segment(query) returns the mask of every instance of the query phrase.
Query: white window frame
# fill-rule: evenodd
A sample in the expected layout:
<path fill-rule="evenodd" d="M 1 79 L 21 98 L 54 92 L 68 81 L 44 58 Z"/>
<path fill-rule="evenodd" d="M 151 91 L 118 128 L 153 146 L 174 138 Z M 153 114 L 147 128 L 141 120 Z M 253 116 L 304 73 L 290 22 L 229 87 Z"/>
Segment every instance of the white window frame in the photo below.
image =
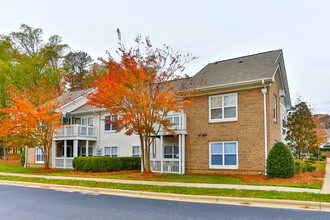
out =
<path fill-rule="evenodd" d="M 117 145 L 114 145 L 110 146 L 105 146 L 104 149 L 104 156 L 114 157 L 119 157 L 119 146 Z M 112 150 L 113 148 L 117 148 L 117 155 L 115 156 L 112 154 Z M 106 155 L 106 148 L 110 148 L 110 155 Z"/>
<path fill-rule="evenodd" d="M 273 98 L 273 119 L 275 123 L 277 120 L 277 97 L 274 93 Z"/>
<path fill-rule="evenodd" d="M 212 169 L 238 169 L 238 160 L 239 162 L 238 153 L 238 141 L 215 141 L 213 142 L 209 142 L 209 168 Z M 224 165 L 225 161 L 225 157 L 224 146 L 225 143 L 235 143 L 236 145 L 236 165 Z M 223 153 L 221 154 L 222 156 L 223 165 L 212 165 L 212 153 L 211 148 L 212 144 L 222 144 L 222 151 Z"/>
<path fill-rule="evenodd" d="M 237 121 L 238 119 L 238 94 L 236 93 L 228 93 L 230 94 L 225 94 L 209 96 L 209 101 L 208 105 L 209 113 L 209 122 L 222 122 Z M 228 118 L 224 118 L 224 108 L 225 110 L 224 103 L 224 97 L 227 96 L 235 96 L 236 99 L 235 106 L 226 106 L 229 107 L 236 107 L 236 113 L 235 111 L 236 117 Z M 213 98 L 217 98 L 220 97 L 222 98 L 222 106 L 218 108 L 211 108 L 211 99 Z M 211 116 L 211 110 L 214 109 L 218 109 L 221 108 L 222 110 L 222 118 L 216 119 L 212 119 Z"/>
<path fill-rule="evenodd" d="M 42 164 L 44 163 L 44 153 L 42 148 L 40 147 L 36 147 L 35 156 L 35 163 Z M 43 158 L 42 162 L 41 160 L 37 160 L 38 158 L 38 156 L 42 156 L 42 160 Z M 43 154 L 38 154 L 38 152 L 40 152 Z"/>
<path fill-rule="evenodd" d="M 115 124 L 111 123 L 110 124 L 110 130 L 106 130 L 105 125 L 106 127 L 107 122 L 106 124 L 106 117 L 110 117 L 110 120 L 113 120 L 113 117 L 117 117 L 117 121 L 118 119 L 118 115 L 105 115 L 104 118 L 104 125 L 103 129 L 104 127 L 104 132 L 112 133 L 117 131 L 118 130 L 114 129 Z"/>
<path fill-rule="evenodd" d="M 135 157 L 141 157 L 141 149 L 140 145 L 133 145 L 132 148 L 132 156 Z M 138 154 L 134 154 L 134 148 L 138 148 L 139 151 Z"/>

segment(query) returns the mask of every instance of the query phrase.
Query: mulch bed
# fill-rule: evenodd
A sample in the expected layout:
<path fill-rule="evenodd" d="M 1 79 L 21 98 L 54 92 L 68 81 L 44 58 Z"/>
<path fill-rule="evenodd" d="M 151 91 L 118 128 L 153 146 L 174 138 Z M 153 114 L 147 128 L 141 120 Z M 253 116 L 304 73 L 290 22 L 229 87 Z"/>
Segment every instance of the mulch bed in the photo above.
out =
<path fill-rule="evenodd" d="M 316 170 L 312 172 L 305 172 L 299 175 L 295 175 L 294 177 L 286 179 L 282 178 L 277 178 L 269 179 L 267 176 L 263 175 L 233 175 L 233 177 L 237 177 L 241 179 L 242 179 L 243 182 L 250 183 L 264 183 L 269 184 L 274 183 L 297 184 L 323 184 L 323 179 L 325 174 L 325 170 Z"/>

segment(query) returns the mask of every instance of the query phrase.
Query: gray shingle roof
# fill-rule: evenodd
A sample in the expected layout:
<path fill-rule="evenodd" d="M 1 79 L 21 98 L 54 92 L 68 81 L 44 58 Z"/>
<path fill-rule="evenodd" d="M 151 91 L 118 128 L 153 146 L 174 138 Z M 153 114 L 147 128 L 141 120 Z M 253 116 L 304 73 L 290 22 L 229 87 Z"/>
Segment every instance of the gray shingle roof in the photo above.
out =
<path fill-rule="evenodd" d="M 258 80 L 263 79 L 268 79 L 272 77 L 275 71 L 278 64 L 276 61 L 277 57 L 281 54 L 282 50 L 275 50 L 256 54 L 250 55 L 216 62 L 208 64 L 194 76 L 193 75 L 192 79 L 197 88 L 213 86 L 218 86 L 237 83 L 242 82 Z M 203 84 L 199 83 L 202 81 L 206 82 Z"/>
<path fill-rule="evenodd" d="M 88 88 L 90 89 L 86 89 L 70 92 L 64 93 L 60 96 L 57 98 L 62 104 L 63 105 L 72 101 L 85 94 L 86 94 L 94 89 L 95 88 Z"/>

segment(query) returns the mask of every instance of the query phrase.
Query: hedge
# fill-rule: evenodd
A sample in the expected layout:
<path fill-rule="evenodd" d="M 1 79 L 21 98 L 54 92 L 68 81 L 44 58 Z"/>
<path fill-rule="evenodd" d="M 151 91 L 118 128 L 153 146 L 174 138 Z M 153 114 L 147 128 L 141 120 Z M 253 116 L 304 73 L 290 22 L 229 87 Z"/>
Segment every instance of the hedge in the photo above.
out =
<path fill-rule="evenodd" d="M 269 153 L 267 161 L 267 176 L 270 178 L 289 178 L 294 176 L 295 169 L 294 166 L 294 159 L 291 152 L 287 146 L 283 143 L 281 142 L 277 142 L 272 148 Z"/>
<path fill-rule="evenodd" d="M 330 147 L 323 147 L 325 148 L 320 148 L 320 151 L 330 151 Z"/>
<path fill-rule="evenodd" d="M 89 157 L 75 157 L 73 160 L 73 168 L 76 170 L 86 172 L 107 172 L 111 171 L 128 170 L 133 170 L 140 169 L 141 165 L 140 166 L 141 158 L 139 157 L 120 157 L 98 156 L 91 156 Z"/>

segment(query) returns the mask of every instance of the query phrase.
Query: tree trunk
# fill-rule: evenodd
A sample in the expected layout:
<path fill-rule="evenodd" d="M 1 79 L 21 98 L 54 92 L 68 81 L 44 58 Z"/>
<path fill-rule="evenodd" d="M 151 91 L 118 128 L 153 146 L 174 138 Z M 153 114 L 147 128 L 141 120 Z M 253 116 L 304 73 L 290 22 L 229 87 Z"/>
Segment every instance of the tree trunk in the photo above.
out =
<path fill-rule="evenodd" d="M 48 150 L 49 146 L 44 146 L 43 152 L 44 154 L 44 168 L 45 170 L 49 169 L 49 148 Z"/>
<path fill-rule="evenodd" d="M 8 158 L 8 149 L 5 145 L 4 150 L 4 160 L 6 160 L 7 162 Z"/>
<path fill-rule="evenodd" d="M 146 150 L 145 161 L 146 167 L 145 171 L 148 173 L 150 173 L 151 172 L 150 167 L 150 143 L 149 138 L 151 137 L 146 138 L 148 137 L 145 137 L 145 146 Z"/>
<path fill-rule="evenodd" d="M 141 134 L 139 135 L 141 147 L 141 172 L 144 173 L 145 171 L 145 164 L 144 166 L 145 162 L 145 151 L 143 137 Z"/>

